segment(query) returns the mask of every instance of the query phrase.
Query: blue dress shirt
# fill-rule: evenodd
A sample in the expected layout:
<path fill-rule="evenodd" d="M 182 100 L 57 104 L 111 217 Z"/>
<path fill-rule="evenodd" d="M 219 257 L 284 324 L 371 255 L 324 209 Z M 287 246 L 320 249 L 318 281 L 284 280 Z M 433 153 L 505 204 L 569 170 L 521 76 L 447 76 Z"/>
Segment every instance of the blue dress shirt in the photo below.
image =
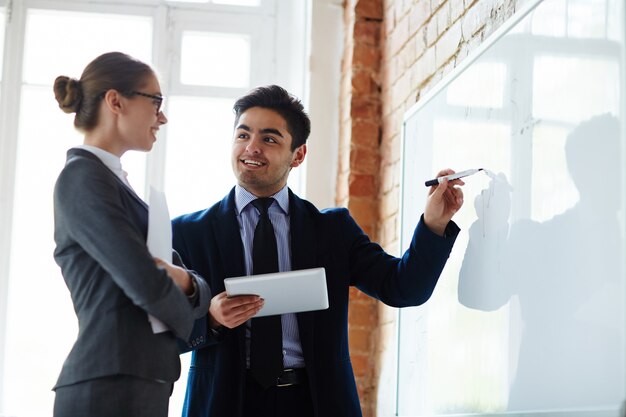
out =
<path fill-rule="evenodd" d="M 278 253 L 279 272 L 291 271 L 289 204 L 288 186 L 284 186 L 279 192 L 272 196 L 276 201 L 267 210 L 274 229 L 276 237 Z M 243 243 L 245 268 L 246 275 L 252 275 L 252 246 L 254 233 L 259 217 L 259 211 L 250 203 L 257 198 L 242 187 L 235 185 L 235 202 L 241 237 Z M 305 366 L 299 335 L 296 314 L 281 314 L 283 346 L 283 362 L 284 368 L 299 368 Z M 251 319 L 246 324 L 246 348 L 247 366 L 249 369 L 249 360 Z"/>

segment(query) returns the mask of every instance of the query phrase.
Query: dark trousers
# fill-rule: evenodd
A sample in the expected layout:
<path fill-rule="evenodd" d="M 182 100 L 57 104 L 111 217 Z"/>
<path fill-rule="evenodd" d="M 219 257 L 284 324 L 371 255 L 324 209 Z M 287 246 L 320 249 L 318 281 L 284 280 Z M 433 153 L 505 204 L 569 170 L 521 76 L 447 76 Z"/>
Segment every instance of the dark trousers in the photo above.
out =
<path fill-rule="evenodd" d="M 309 384 L 306 380 L 299 384 L 282 387 L 271 387 L 266 389 L 259 385 L 251 375 L 247 372 L 246 379 L 246 385 L 243 417 L 313 417 L 314 413 Z"/>
<path fill-rule="evenodd" d="M 167 417 L 169 400 L 172 390 L 173 384 L 153 381 L 125 375 L 118 375 L 90 380 L 71 385 L 56 388 L 56 392 L 53 417 Z"/>

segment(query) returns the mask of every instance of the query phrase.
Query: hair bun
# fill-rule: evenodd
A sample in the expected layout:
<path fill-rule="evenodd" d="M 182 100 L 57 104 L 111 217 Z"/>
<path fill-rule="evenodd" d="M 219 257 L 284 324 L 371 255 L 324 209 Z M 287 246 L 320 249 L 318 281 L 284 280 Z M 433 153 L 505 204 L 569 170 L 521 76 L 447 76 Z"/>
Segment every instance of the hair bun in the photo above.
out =
<path fill-rule="evenodd" d="M 79 80 L 65 76 L 60 76 L 55 79 L 53 88 L 55 96 L 60 108 L 66 113 L 74 113 L 79 111 L 82 98 L 82 88 Z"/>

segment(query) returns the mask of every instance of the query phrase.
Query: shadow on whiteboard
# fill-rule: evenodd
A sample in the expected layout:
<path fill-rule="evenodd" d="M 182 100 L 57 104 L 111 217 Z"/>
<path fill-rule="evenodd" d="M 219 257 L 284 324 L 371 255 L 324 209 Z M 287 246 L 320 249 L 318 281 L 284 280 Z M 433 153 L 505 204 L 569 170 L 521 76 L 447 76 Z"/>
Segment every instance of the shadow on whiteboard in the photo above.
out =
<path fill-rule="evenodd" d="M 568 170 L 579 194 L 578 202 L 572 207 L 542 223 L 527 218 L 509 225 L 511 205 L 516 193 L 504 174 L 499 174 L 475 199 L 476 220 L 469 229 L 469 239 L 459 276 L 458 298 L 464 306 L 483 311 L 494 311 L 515 299 L 520 310 L 516 314 L 522 324 L 510 326 L 520 333 L 511 335 L 511 362 L 508 410 L 558 409 L 582 406 L 607 406 L 621 402 L 624 390 L 622 341 L 624 312 L 621 307 L 623 267 L 621 261 L 623 252 L 619 209 L 622 196 L 620 130 L 618 119 L 605 113 L 581 123 L 568 135 L 565 150 Z"/>

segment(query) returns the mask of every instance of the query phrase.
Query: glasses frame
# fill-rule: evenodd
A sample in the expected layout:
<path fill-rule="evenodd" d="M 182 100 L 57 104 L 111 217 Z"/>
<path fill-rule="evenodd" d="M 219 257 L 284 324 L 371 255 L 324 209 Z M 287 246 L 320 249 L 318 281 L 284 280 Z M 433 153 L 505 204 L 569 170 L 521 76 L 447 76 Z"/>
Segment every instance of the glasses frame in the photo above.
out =
<path fill-rule="evenodd" d="M 162 105 L 164 100 L 164 96 L 160 95 L 155 95 L 142 92 L 138 91 L 131 91 L 130 94 L 133 95 L 138 95 L 144 97 L 149 98 L 153 100 L 153 103 L 156 107 L 156 113 L 157 117 L 160 114 Z"/>

